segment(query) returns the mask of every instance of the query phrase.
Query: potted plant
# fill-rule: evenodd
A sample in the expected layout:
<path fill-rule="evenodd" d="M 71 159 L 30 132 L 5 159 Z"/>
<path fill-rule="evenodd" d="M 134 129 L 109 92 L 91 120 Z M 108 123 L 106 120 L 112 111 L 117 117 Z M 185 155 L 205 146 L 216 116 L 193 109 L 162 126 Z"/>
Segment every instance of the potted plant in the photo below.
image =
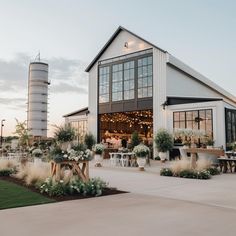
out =
<path fill-rule="evenodd" d="M 96 142 L 94 137 L 93 134 L 89 133 L 90 134 L 86 134 L 84 138 L 84 142 L 88 149 L 91 150 L 92 150 L 92 148 Z"/>
<path fill-rule="evenodd" d="M 95 155 L 94 154 L 95 163 L 95 167 L 100 167 L 102 166 L 102 162 L 103 158 L 102 159 L 102 154 L 104 150 L 104 145 L 102 144 L 95 144 L 93 148 L 94 153 Z"/>
<path fill-rule="evenodd" d="M 37 148 L 32 151 L 32 155 L 34 158 L 34 162 L 35 164 L 41 162 L 42 160 L 41 159 L 43 155 L 43 153 L 41 149 Z"/>
<path fill-rule="evenodd" d="M 206 148 L 208 149 L 212 149 L 214 145 L 214 140 L 210 137 L 208 137 L 206 141 Z"/>
<path fill-rule="evenodd" d="M 135 146 L 133 150 L 133 151 L 137 158 L 137 162 L 139 167 L 139 169 L 143 171 L 146 163 L 146 160 L 150 152 L 150 150 L 147 146 L 143 144 L 138 144 L 140 145 Z"/>
<path fill-rule="evenodd" d="M 167 158 L 168 160 L 167 152 L 171 150 L 173 147 L 173 140 L 172 136 L 168 131 L 164 129 L 160 129 L 157 133 L 154 140 L 157 148 L 159 152 L 159 156 L 162 162 L 164 162 Z"/>
<path fill-rule="evenodd" d="M 55 139 L 60 143 L 62 150 L 66 150 L 65 151 L 69 148 L 70 148 L 70 143 L 74 140 L 75 136 L 75 132 L 74 127 L 73 129 L 70 125 L 66 125 L 64 126 L 55 126 L 56 128 L 56 130 L 54 134 Z"/>

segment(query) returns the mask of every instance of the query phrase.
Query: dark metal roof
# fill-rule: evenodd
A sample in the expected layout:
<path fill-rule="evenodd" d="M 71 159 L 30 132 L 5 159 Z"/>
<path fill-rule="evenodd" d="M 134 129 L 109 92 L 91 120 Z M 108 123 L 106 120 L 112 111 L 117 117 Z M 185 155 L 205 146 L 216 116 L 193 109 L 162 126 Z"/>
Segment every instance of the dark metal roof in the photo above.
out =
<path fill-rule="evenodd" d="M 38 61 L 34 61 L 34 62 L 29 63 L 32 64 L 40 64 L 47 65 L 48 67 L 48 63 L 46 63 Z"/>
<path fill-rule="evenodd" d="M 104 52 L 110 45 L 118 35 L 121 31 L 125 31 L 129 33 L 143 41 L 147 43 L 148 44 L 149 44 L 155 48 L 156 48 L 163 52 L 168 52 L 160 48 L 146 40 L 132 32 L 128 30 L 121 26 L 118 27 L 118 28 L 107 42 L 97 55 L 88 66 L 85 71 L 87 72 L 91 71 L 90 70 L 96 62 L 101 57 Z"/>
<path fill-rule="evenodd" d="M 65 115 L 63 115 L 63 117 L 67 117 L 79 115 L 83 115 L 86 114 L 86 116 L 89 112 L 88 107 L 84 107 L 86 108 L 83 108 L 79 110 L 74 111 L 74 112 L 69 113 Z"/>

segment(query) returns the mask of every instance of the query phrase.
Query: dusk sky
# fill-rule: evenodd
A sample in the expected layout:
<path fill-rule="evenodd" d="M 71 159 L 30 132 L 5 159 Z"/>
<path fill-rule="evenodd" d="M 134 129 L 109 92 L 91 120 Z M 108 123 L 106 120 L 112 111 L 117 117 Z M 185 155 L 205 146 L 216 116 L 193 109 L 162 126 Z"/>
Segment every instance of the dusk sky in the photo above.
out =
<path fill-rule="evenodd" d="M 116 29 L 120 25 L 164 49 L 236 96 L 235 56 L 236 52 L 236 0 L 148 0 L 144 1 L 134 0 L 101 0 L 97 1 L 87 0 L 43 0 L 39 1 L 33 0 L 0 0 L 0 92 L 0 120 L 5 119 L 4 135 L 11 135 L 15 128 L 15 117 L 21 121 L 26 120 L 27 85 L 28 77 L 28 67 L 40 50 L 42 61 L 49 62 L 49 77 L 51 81 L 49 96 L 49 135 L 52 135 L 51 124 L 63 124 L 63 115 L 88 105 L 88 75 L 84 72 L 85 68 L 103 46 Z"/>

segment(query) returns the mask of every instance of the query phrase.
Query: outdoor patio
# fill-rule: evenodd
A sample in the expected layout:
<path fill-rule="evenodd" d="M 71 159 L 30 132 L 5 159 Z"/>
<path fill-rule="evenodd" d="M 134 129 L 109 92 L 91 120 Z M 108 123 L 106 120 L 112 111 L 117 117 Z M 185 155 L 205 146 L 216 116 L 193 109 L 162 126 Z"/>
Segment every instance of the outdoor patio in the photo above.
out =
<path fill-rule="evenodd" d="M 236 173 L 226 173 L 214 176 L 208 180 L 201 180 L 172 177 L 168 177 L 160 176 L 160 169 L 169 166 L 171 162 L 162 163 L 159 161 L 155 161 L 151 160 L 151 165 L 146 165 L 145 171 L 139 171 L 138 168 L 132 167 L 111 167 L 109 160 L 103 160 L 103 167 L 99 168 L 94 167 L 93 162 L 90 163 L 90 176 L 93 177 L 98 176 L 107 181 L 108 181 L 110 186 L 114 186 L 118 188 L 132 193 L 149 195 L 193 202 L 215 206 L 228 207 L 226 208 L 236 209 L 236 191 L 235 187 L 236 177 Z"/>

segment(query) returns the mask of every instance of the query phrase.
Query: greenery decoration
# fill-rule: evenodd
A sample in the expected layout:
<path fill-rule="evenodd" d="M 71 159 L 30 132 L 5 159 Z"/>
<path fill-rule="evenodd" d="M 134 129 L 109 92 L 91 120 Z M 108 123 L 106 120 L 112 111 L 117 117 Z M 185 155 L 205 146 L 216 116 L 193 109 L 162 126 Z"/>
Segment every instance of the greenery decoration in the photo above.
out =
<path fill-rule="evenodd" d="M 95 144 L 93 148 L 93 150 L 95 154 L 100 154 L 101 155 L 104 150 L 104 145 L 102 144 Z"/>
<path fill-rule="evenodd" d="M 172 136 L 168 131 L 164 129 L 160 129 L 157 133 L 154 140 L 157 148 L 159 152 L 165 152 L 170 151 L 173 147 L 173 140 Z"/>
<path fill-rule="evenodd" d="M 55 126 L 56 128 L 56 132 L 55 130 L 54 136 L 56 140 L 62 143 L 63 142 L 69 142 L 74 140 L 75 136 L 75 132 L 74 127 L 73 129 L 70 125 L 67 125 L 63 126 Z"/>
<path fill-rule="evenodd" d="M 92 150 L 92 148 L 96 142 L 95 137 L 94 138 L 93 134 L 89 133 L 87 134 L 86 134 L 84 138 L 84 142 L 88 149 L 91 150 Z"/>
<path fill-rule="evenodd" d="M 133 151 L 137 157 L 142 158 L 146 158 L 147 156 L 148 155 L 149 155 L 150 150 L 147 146 L 143 144 L 138 144 L 140 145 L 135 146 L 133 150 Z"/>
<path fill-rule="evenodd" d="M 41 193 L 45 193 L 49 195 L 50 196 L 59 196 L 76 194 L 80 194 L 84 196 L 98 196 L 102 195 L 103 190 L 107 187 L 107 183 L 106 183 L 99 178 L 93 178 L 88 181 L 89 182 L 84 182 L 80 179 L 78 178 L 70 182 L 64 182 L 63 180 L 57 181 L 55 181 L 51 178 L 47 178 L 44 182 L 38 185 L 37 188 L 39 188 Z"/>
<path fill-rule="evenodd" d="M 160 175 L 163 176 L 173 176 L 173 171 L 169 168 L 162 168 L 160 171 Z"/>
<path fill-rule="evenodd" d="M 131 136 L 131 147 L 133 148 L 138 145 L 140 144 L 140 142 L 139 135 L 137 131 L 134 131 Z"/>

